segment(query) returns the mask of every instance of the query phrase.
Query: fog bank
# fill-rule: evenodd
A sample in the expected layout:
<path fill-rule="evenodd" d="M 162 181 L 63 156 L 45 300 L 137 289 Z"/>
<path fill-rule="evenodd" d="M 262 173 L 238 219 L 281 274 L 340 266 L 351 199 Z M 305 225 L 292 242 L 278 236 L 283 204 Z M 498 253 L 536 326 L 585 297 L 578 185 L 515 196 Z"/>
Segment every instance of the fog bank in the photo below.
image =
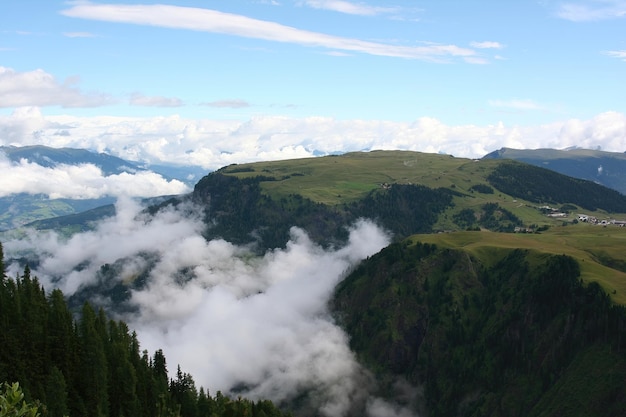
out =
<path fill-rule="evenodd" d="M 171 373 L 179 363 L 182 370 L 192 375 L 198 387 L 255 398 L 267 398 L 277 402 L 292 400 L 297 396 L 304 405 L 326 416 L 343 416 L 356 404 L 370 405 L 371 416 L 379 416 L 387 403 L 369 396 L 376 385 L 350 351 L 346 335 L 329 314 L 327 304 L 337 283 L 362 259 L 377 252 L 389 243 L 389 236 L 372 222 L 361 220 L 350 226 L 349 240 L 343 247 L 325 251 L 309 239 L 305 231 L 293 227 L 286 247 L 269 251 L 263 256 L 254 256 L 249 249 L 221 240 L 206 241 L 202 236 L 201 208 L 185 206 L 163 210 L 153 217 L 142 214 L 140 205 L 129 199 L 121 199 L 117 206 L 117 215 L 104 221 L 93 231 L 77 234 L 65 241 L 54 234 L 31 233 L 26 239 L 4 243 L 7 258 L 29 248 L 34 248 L 43 255 L 34 272 L 46 287 L 59 287 L 69 296 L 89 286 L 99 286 L 103 277 L 97 273 L 103 265 L 121 265 L 113 279 L 128 282 L 142 274 L 148 277 L 144 285 L 134 288 L 127 304 L 136 311 L 118 316 L 137 332 L 143 348 L 151 353 L 163 348 Z M 97 302 L 107 307 L 109 300 L 101 298 Z M 13 264 L 9 272 L 15 274 L 18 268 Z M 401 416 L 406 410 L 393 411 Z"/>

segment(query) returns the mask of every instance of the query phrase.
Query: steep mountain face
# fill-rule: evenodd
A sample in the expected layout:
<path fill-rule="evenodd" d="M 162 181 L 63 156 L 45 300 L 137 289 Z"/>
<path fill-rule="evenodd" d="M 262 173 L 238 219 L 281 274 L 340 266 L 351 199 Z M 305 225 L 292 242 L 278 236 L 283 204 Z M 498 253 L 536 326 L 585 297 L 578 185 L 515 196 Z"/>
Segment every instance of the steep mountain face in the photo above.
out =
<path fill-rule="evenodd" d="M 576 178 L 592 181 L 626 194 L 626 153 L 617 153 L 580 149 L 561 150 L 549 149 L 521 150 L 508 148 L 503 148 L 485 156 L 484 159 L 511 159 L 542 167 Z"/>
<path fill-rule="evenodd" d="M 282 246 L 287 241 L 289 228 L 295 226 L 305 229 L 315 241 L 324 245 L 336 244 L 347 236 L 345 227 L 360 217 L 373 219 L 399 239 L 413 234 L 445 230 L 486 229 L 494 231 L 512 232 L 517 228 L 540 224 L 547 227 L 556 223 L 539 210 L 549 204 L 567 211 L 577 210 L 626 213 L 626 196 L 590 181 L 581 180 L 528 164 L 509 160 L 497 161 L 492 160 L 476 161 L 410 152 L 377 152 L 297 160 L 235 165 L 223 168 L 206 176 L 194 188 L 193 199 L 206 209 L 207 238 L 221 237 L 237 243 L 260 242 L 260 250 Z"/>
<path fill-rule="evenodd" d="M 566 256 L 540 254 L 524 250 L 501 250 L 489 265 L 465 252 L 407 240 L 390 246 L 366 261 L 339 286 L 332 304 L 336 316 L 350 336 L 350 344 L 360 359 L 385 380 L 403 378 L 423 390 L 425 411 L 429 416 L 620 416 L 626 413 L 626 313 L 623 307 L 612 305 L 608 297 L 597 284 L 584 285 L 579 278 L 579 266 L 575 260 Z"/>
<path fill-rule="evenodd" d="M 376 189 L 368 193 L 360 200 L 333 206 L 315 202 L 298 194 L 290 194 L 277 199 L 262 192 L 262 183 L 275 181 L 272 177 L 260 176 L 239 179 L 216 171 L 203 178 L 196 186 L 193 193 L 193 200 L 204 207 L 208 226 L 206 235 L 208 239 L 221 237 L 238 244 L 256 242 L 261 250 L 284 246 L 289 237 L 289 229 L 294 226 L 305 229 L 312 240 L 324 246 L 342 243 L 348 236 L 347 226 L 360 218 L 374 219 L 397 237 L 419 232 L 430 232 L 439 215 L 452 203 L 452 193 L 446 189 L 434 190 L 420 185 L 399 185 L 386 189 Z"/>

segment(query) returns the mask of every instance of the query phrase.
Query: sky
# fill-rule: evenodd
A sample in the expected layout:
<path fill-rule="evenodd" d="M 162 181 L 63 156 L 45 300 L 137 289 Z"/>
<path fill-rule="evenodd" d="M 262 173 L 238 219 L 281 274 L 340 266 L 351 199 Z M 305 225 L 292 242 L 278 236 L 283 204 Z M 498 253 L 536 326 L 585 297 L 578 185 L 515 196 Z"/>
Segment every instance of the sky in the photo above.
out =
<path fill-rule="evenodd" d="M 82 1 L 25 0 L 0 4 L 0 145 L 37 144 L 86 148 L 134 160 L 201 166 L 211 171 L 226 164 L 373 149 L 403 149 L 475 158 L 500 148 L 580 147 L 626 152 L 626 0 L 407 1 L 281 0 L 182 1 L 155 3 L 136 1 L 96 2 Z"/>

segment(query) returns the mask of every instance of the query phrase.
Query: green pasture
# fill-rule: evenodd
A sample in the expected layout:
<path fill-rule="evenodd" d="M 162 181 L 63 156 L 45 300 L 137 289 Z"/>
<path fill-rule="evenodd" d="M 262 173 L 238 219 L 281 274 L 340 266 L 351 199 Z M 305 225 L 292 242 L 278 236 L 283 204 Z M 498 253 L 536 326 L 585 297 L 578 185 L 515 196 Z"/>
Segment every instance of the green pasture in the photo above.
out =
<path fill-rule="evenodd" d="M 408 151 L 373 151 L 371 152 L 358 152 L 323 158 L 312 158 L 233 165 L 223 168 L 222 173 L 244 178 L 262 175 L 275 179 L 262 183 L 263 190 L 273 197 L 279 197 L 291 194 L 299 194 L 316 202 L 331 205 L 335 205 L 360 199 L 373 189 L 380 188 L 384 184 L 419 184 L 433 188 L 458 186 L 461 193 L 476 182 L 476 178 L 470 179 L 474 171 L 461 169 L 464 164 L 479 164 L 492 165 L 493 161 L 477 162 L 462 158 L 455 158 L 449 155 L 428 154 Z M 489 170 L 485 169 L 484 173 L 488 174 Z M 485 181 L 483 176 L 479 182 Z"/>
<path fill-rule="evenodd" d="M 550 219 L 538 210 L 535 204 L 513 198 L 496 190 L 491 195 L 472 191 L 470 187 L 480 184 L 488 184 L 486 177 L 502 161 L 496 160 L 474 160 L 443 155 L 406 151 L 373 151 L 371 152 L 356 152 L 335 156 L 240 164 L 224 167 L 220 172 L 242 178 L 264 176 L 273 179 L 261 182 L 262 190 L 273 198 L 278 199 L 293 194 L 298 194 L 315 202 L 332 206 L 357 200 L 366 196 L 370 191 L 382 188 L 384 184 L 417 184 L 433 188 L 447 188 L 455 192 L 454 203 L 441 217 L 435 228 L 439 230 L 453 230 L 457 228 L 452 221 L 454 214 L 465 208 L 470 208 L 479 211 L 481 206 L 487 203 L 496 203 L 508 210 L 524 221 L 525 225 L 561 225 L 563 221 L 572 222 L 574 214 L 568 219 Z M 602 215 L 597 213 L 586 213 L 592 215 Z"/>
<path fill-rule="evenodd" d="M 587 282 L 596 281 L 609 293 L 614 301 L 620 304 L 626 304 L 626 228 L 611 226 L 604 227 L 586 224 L 578 224 L 565 227 L 555 227 L 539 234 L 521 234 L 486 232 L 460 232 L 418 235 L 412 236 L 411 240 L 437 244 L 438 246 L 465 250 L 489 266 L 499 258 L 503 251 L 517 248 L 533 250 L 538 253 L 561 254 L 571 256 L 579 262 L 583 279 Z"/>

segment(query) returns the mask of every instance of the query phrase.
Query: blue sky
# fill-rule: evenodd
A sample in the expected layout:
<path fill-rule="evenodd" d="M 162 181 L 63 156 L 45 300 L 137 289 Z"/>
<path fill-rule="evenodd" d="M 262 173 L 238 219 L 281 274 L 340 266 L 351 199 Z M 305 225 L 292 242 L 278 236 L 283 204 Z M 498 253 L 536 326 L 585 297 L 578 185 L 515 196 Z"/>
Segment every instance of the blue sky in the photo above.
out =
<path fill-rule="evenodd" d="M 175 163 L 192 163 L 211 160 L 207 167 L 253 159 L 304 156 L 314 153 L 392 147 L 473 157 L 503 147 L 597 147 L 613 151 L 626 151 L 626 0 L 464 1 L 409 1 L 275 0 L 179 1 L 166 4 L 131 1 L 103 2 L 24 0 L 0 5 L 0 131 L 3 144 L 79 145 L 139 159 L 164 160 L 176 153 Z M 141 147 L 119 137 L 127 128 Z M 266 144 L 264 136 L 291 135 L 281 140 Z M 210 132 L 229 132 L 228 137 L 212 137 Z M 250 138 L 232 135 L 246 128 Z M 176 140 L 187 148 L 174 151 Z M 107 132 L 110 142 L 96 132 Z M 208 142 L 221 144 L 206 148 Z"/>

